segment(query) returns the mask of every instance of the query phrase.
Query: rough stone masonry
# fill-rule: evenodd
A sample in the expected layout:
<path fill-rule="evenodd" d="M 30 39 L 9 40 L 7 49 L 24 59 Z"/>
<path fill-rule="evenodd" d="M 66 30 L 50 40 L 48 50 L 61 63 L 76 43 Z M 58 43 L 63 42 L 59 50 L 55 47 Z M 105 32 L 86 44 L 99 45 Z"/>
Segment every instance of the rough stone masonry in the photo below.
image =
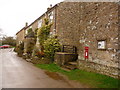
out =
<path fill-rule="evenodd" d="M 72 45 L 77 47 L 78 58 L 77 63 L 78 61 L 78 66 L 80 69 L 84 69 L 101 73 L 114 77 L 118 77 L 120 69 L 119 64 L 119 57 L 120 53 L 119 42 L 119 16 L 119 4 L 115 2 L 65 2 L 58 4 L 56 20 L 56 28 L 58 37 L 60 41 L 63 45 Z M 87 59 L 85 59 L 85 47 L 89 47 L 89 50 L 88 54 L 89 58 Z"/>

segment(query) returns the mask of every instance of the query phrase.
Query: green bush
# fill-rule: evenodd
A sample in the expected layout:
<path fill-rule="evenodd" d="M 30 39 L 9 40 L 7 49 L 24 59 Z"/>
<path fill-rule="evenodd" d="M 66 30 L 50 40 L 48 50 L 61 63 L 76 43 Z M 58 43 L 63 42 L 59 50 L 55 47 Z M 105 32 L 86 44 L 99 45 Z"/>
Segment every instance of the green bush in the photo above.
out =
<path fill-rule="evenodd" d="M 44 55 L 40 52 L 39 48 L 38 48 L 35 46 L 32 53 L 32 57 L 35 58 L 33 57 L 37 58 L 35 57 L 40 58 L 44 57 Z"/>
<path fill-rule="evenodd" d="M 44 21 L 45 21 L 45 25 L 48 25 L 49 23 L 49 19 L 45 18 Z"/>
<path fill-rule="evenodd" d="M 29 28 L 28 30 L 28 34 L 32 32 L 32 28 Z"/>
<path fill-rule="evenodd" d="M 30 58 L 32 54 L 34 48 L 35 42 L 36 41 L 32 40 L 28 42 L 27 45 L 26 49 L 27 57 Z"/>
<path fill-rule="evenodd" d="M 36 28 L 34 32 L 35 34 L 35 36 L 37 36 L 38 28 Z"/>
<path fill-rule="evenodd" d="M 3 37 L 1 41 L 3 43 L 0 43 L 0 45 L 5 45 L 6 44 L 11 46 L 14 47 L 16 46 L 16 39 L 13 38 L 15 37 L 11 37 L 5 36 L 7 37 Z"/>
<path fill-rule="evenodd" d="M 17 45 L 14 49 L 14 52 L 17 52 Z"/>
<path fill-rule="evenodd" d="M 37 35 L 38 29 L 37 27 L 34 32 L 35 44 L 37 40 Z"/>
<path fill-rule="evenodd" d="M 47 41 L 48 36 L 49 38 L 50 29 L 52 25 L 53 24 L 48 22 L 50 21 L 46 18 L 44 20 L 45 24 L 43 25 L 42 26 L 42 27 L 37 30 L 37 36 L 39 39 L 39 41 L 42 47 L 42 43 L 43 44 L 46 39 Z"/>
<path fill-rule="evenodd" d="M 50 21 L 47 19 L 43 19 L 45 20 L 45 24 L 40 28 L 38 29 L 37 36 L 39 39 L 40 46 L 40 50 L 36 52 L 40 54 L 40 56 L 44 56 L 44 58 L 51 59 L 49 60 L 53 61 L 55 52 L 58 51 L 60 51 L 60 44 L 57 38 L 52 36 L 51 38 L 50 35 L 50 29 L 52 25 L 53 24 L 48 22 Z"/>
<path fill-rule="evenodd" d="M 38 30 L 37 36 L 38 36 L 40 44 L 42 45 L 44 41 L 48 38 L 50 31 L 51 25 L 53 24 L 48 24 L 50 25 L 44 25 L 39 29 Z"/>
<path fill-rule="evenodd" d="M 53 61 L 54 60 L 54 56 L 55 52 L 60 51 L 60 46 L 61 46 L 58 39 L 54 37 L 50 37 L 52 38 L 49 38 L 45 41 L 43 45 L 44 49 L 45 56 L 51 60 Z"/>
<path fill-rule="evenodd" d="M 40 46 L 40 53 L 43 54 L 45 54 L 43 52 L 44 48 L 43 45 L 44 41 L 48 39 L 49 37 L 50 29 L 52 25 L 52 23 L 49 23 L 49 20 L 45 18 L 44 20 L 45 22 L 44 26 L 43 24 L 42 27 L 37 30 L 37 36 L 39 40 Z"/>
<path fill-rule="evenodd" d="M 24 51 L 24 43 L 19 44 L 16 48 L 16 49 L 18 56 L 22 57 L 21 56 L 23 55 Z"/>

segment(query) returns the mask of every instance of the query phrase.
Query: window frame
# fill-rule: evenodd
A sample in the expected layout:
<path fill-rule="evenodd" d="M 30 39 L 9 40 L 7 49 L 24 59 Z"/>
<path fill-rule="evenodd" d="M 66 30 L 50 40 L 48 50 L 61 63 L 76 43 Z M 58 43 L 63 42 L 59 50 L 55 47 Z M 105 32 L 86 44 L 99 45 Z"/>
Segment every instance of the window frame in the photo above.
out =
<path fill-rule="evenodd" d="M 107 43 L 105 39 L 103 40 L 97 40 L 97 49 L 100 50 L 106 50 L 107 44 Z M 103 41 L 104 43 L 104 45 L 103 43 L 104 47 L 105 48 L 101 48 L 100 49 L 99 44 L 101 41 L 101 45 Z M 102 47 L 103 47 L 103 46 L 102 46 Z"/>

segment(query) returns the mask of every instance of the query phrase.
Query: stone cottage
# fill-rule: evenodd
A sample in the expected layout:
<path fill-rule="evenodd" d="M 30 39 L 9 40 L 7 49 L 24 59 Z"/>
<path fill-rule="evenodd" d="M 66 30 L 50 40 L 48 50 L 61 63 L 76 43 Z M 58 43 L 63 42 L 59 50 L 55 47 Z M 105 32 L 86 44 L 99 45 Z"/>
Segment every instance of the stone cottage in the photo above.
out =
<path fill-rule="evenodd" d="M 51 23 L 53 23 L 52 28 L 51 26 L 50 34 L 55 34 L 55 30 L 56 32 L 55 27 L 56 29 L 56 23 L 55 25 L 56 21 L 55 17 L 56 15 L 56 9 L 57 5 L 56 5 L 52 7 L 52 6 L 51 4 L 49 8 L 47 8 L 47 11 L 33 22 L 29 25 L 28 26 L 26 22 L 26 26 L 20 30 L 20 31 L 16 33 L 17 39 L 17 43 L 16 41 L 17 45 L 18 45 L 23 42 L 24 42 L 25 45 L 24 46 L 25 49 L 28 41 L 29 42 L 35 37 L 32 36 L 28 33 L 30 28 L 34 33 L 35 31 L 35 30 L 41 27 L 44 23 L 44 19 L 47 18 L 48 18 Z M 36 45 L 40 43 L 38 43 L 38 38 L 36 44 Z M 26 52 L 26 50 L 23 51 Z"/>
<path fill-rule="evenodd" d="M 27 26 L 27 22 L 25 25 L 25 27 L 24 27 L 19 31 L 16 33 L 17 38 L 16 39 L 16 45 L 17 47 L 20 43 L 24 42 L 25 36 L 25 31 Z"/>
<path fill-rule="evenodd" d="M 78 59 L 76 60 L 79 69 L 84 69 L 101 73 L 111 76 L 116 77 L 118 77 L 120 69 L 119 66 L 119 57 L 120 53 L 119 42 L 119 17 L 119 4 L 115 2 L 62 2 L 58 4 L 51 8 L 41 16 L 33 22 L 30 26 L 35 29 L 36 28 L 40 27 L 42 22 L 43 22 L 42 18 L 48 16 L 52 21 L 53 19 L 53 24 L 50 35 L 51 34 L 57 34 L 61 44 L 66 45 L 71 45 L 77 47 L 77 49 Z M 36 26 L 35 24 L 36 22 Z"/>

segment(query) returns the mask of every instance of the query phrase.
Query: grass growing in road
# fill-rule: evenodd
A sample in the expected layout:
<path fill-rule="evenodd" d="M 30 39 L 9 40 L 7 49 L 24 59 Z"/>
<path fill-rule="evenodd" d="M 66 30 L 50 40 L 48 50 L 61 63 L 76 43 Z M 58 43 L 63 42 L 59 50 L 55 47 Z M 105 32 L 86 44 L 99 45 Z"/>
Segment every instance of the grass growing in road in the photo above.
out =
<path fill-rule="evenodd" d="M 76 69 L 76 70 L 67 71 L 63 70 L 58 66 L 54 64 L 36 64 L 36 66 L 42 69 L 49 70 L 47 71 L 54 72 L 58 72 L 68 76 L 68 77 L 70 80 L 74 80 L 78 81 L 83 84 L 87 85 L 93 88 L 118 88 L 118 81 L 120 84 L 120 80 L 114 78 L 104 75 L 92 72 L 88 72 L 83 70 Z"/>

